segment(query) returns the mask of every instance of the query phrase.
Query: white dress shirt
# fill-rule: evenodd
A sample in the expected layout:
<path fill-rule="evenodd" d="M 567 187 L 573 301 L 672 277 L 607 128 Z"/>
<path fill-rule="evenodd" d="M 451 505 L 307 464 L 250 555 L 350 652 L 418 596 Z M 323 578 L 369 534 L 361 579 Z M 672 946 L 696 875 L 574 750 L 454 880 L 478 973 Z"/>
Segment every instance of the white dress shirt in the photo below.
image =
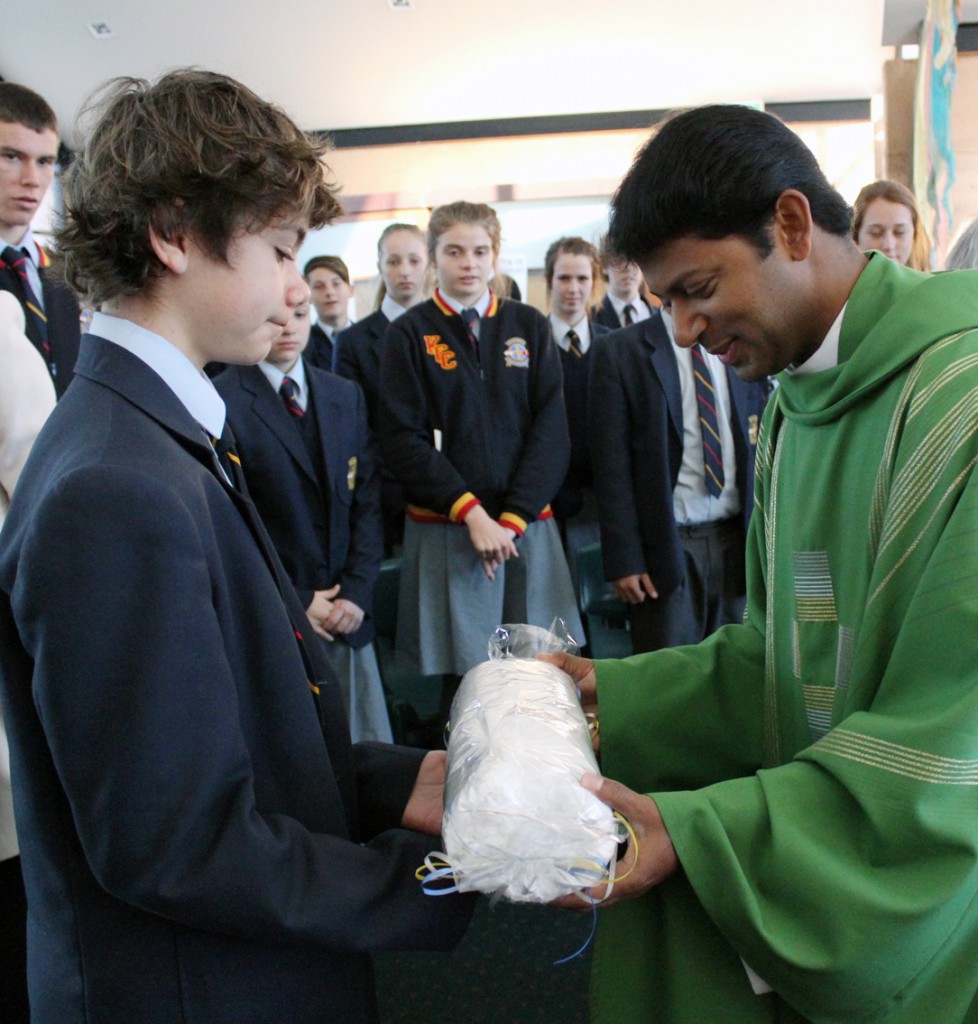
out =
<path fill-rule="evenodd" d="M 149 366 L 173 392 L 194 419 L 210 437 L 220 438 L 224 430 L 226 411 L 224 402 L 205 373 L 197 368 L 181 351 L 161 336 L 123 318 L 97 312 L 93 316 L 91 334 L 101 337 L 125 349 Z"/>
<path fill-rule="evenodd" d="M 674 513 L 677 524 L 691 525 L 726 519 L 737 514 L 741 507 L 741 498 L 736 481 L 736 458 L 730 422 L 731 408 L 726 369 L 718 358 L 703 350 L 705 361 L 711 373 L 717 405 L 717 418 L 720 431 L 725 486 L 718 498 L 711 495 L 706 488 L 701 430 L 690 349 L 675 345 L 671 316 L 664 312 L 663 317 L 675 353 L 680 382 L 683 414 L 683 455 L 678 478 L 673 494 Z"/>
<path fill-rule="evenodd" d="M 587 316 L 582 317 L 576 325 L 569 325 L 551 312 L 549 318 L 554 339 L 559 348 L 566 352 L 570 352 L 570 345 L 567 339 L 567 333 L 574 329 L 579 339 L 579 347 L 583 356 L 588 351 L 591 342 L 589 322 Z"/>
<path fill-rule="evenodd" d="M 299 407 L 305 412 L 308 407 L 308 388 L 303 360 L 300 356 L 292 367 L 286 372 L 265 361 L 258 364 L 259 368 L 272 386 L 274 391 L 278 393 L 284 378 L 288 376 L 296 385 L 296 396 Z"/>
<path fill-rule="evenodd" d="M 648 306 L 640 296 L 633 300 L 623 300 L 608 290 L 607 296 L 621 324 L 625 326 L 624 306 L 631 305 L 634 311 L 632 316 L 633 324 L 650 318 L 651 312 Z"/>

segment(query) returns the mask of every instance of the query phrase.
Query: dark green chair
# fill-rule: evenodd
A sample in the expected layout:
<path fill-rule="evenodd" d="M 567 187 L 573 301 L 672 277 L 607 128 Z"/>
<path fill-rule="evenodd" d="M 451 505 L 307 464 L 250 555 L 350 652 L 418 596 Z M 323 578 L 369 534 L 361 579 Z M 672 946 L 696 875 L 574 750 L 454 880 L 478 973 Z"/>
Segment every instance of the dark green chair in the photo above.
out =
<path fill-rule="evenodd" d="M 579 606 L 584 617 L 591 656 L 597 659 L 626 657 L 632 654 L 626 604 L 616 597 L 611 584 L 604 579 L 600 542 L 581 547 L 577 552 L 578 590 Z"/>
<path fill-rule="evenodd" d="M 438 713 L 442 684 L 441 676 L 422 676 L 395 651 L 395 642 L 401 562 L 400 557 L 383 561 L 374 592 L 374 618 L 376 630 L 374 645 L 385 689 L 394 742 L 413 746 L 442 747 L 442 738 L 430 725 Z"/>

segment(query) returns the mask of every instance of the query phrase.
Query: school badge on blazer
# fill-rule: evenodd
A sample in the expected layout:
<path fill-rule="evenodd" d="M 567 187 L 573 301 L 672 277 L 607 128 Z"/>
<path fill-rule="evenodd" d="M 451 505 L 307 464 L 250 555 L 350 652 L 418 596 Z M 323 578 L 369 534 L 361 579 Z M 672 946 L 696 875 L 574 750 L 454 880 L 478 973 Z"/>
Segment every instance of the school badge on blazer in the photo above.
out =
<path fill-rule="evenodd" d="M 423 335 L 427 354 L 431 355 L 443 370 L 454 370 L 457 366 L 455 354 L 447 344 L 441 341 L 441 335 Z"/>
<path fill-rule="evenodd" d="M 505 367 L 511 367 L 528 368 L 530 360 L 529 350 L 524 339 L 515 337 L 508 340 L 505 344 L 503 352 Z"/>
<path fill-rule="evenodd" d="M 352 456 L 348 461 L 347 484 L 350 491 L 354 491 L 356 484 L 358 460 L 356 456 Z"/>

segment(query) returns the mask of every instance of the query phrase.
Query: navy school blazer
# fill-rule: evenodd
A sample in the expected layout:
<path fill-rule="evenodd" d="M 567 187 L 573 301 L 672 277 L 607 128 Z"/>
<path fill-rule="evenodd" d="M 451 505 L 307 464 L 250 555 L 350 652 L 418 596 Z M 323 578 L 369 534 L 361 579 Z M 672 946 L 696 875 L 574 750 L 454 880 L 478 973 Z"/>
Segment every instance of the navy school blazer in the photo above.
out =
<path fill-rule="evenodd" d="M 15 493 L 0 541 L 0 690 L 11 753 L 15 808 L 28 901 L 29 984 L 33 1024 L 318 1023 L 376 1020 L 369 950 L 449 947 L 460 938 L 471 909 L 466 900 L 423 896 L 413 872 L 438 841 L 397 827 L 424 752 L 382 744 L 350 745 L 336 679 L 316 648 L 296 640 L 303 611 L 247 498 L 218 477 L 204 432 L 160 378 L 134 355 L 89 334 L 83 340 L 75 381 L 42 430 Z"/>
<path fill-rule="evenodd" d="M 317 471 L 301 432 L 258 366 L 233 366 L 215 379 L 215 385 L 224 400 L 250 492 L 288 574 L 307 608 L 313 591 L 341 584 L 340 595 L 356 603 L 366 614 L 359 631 L 341 639 L 358 649 L 372 640 L 375 630 L 372 615 L 373 592 L 383 555 L 383 533 L 379 501 L 379 485 L 364 396 L 355 384 L 306 364 L 305 371 L 327 479 L 325 491 L 321 490 Z"/>
<path fill-rule="evenodd" d="M 379 403 L 382 357 L 382 342 L 390 321 L 382 311 L 378 310 L 337 333 L 334 343 L 334 373 L 359 384 L 366 398 L 369 424 L 375 436 L 378 432 Z"/>
<path fill-rule="evenodd" d="M 63 284 L 54 279 L 45 264 L 40 270 L 49 344 L 57 372 L 53 379 L 57 398 L 63 395 L 71 381 L 79 351 L 80 335 L 80 312 L 78 303 L 73 293 Z M 31 317 L 26 316 L 26 334 L 40 352 L 41 342 Z M 11 291 L 22 302 L 21 294 L 12 287 L 5 274 L 0 276 L 0 289 Z M 42 258 L 47 260 L 46 253 Z"/>

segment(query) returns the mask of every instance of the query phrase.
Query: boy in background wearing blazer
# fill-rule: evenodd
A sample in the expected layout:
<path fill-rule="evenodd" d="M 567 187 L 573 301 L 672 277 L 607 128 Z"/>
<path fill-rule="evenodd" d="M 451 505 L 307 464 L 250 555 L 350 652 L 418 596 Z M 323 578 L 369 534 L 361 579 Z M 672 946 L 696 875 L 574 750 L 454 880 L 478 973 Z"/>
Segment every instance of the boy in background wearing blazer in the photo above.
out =
<path fill-rule="evenodd" d="M 379 570 L 383 546 L 379 488 L 364 396 L 358 385 L 307 364 L 304 358 L 311 324 L 308 302 L 298 306 L 264 361 L 256 366 L 232 366 L 214 381 L 225 402 L 250 493 L 310 621 L 339 680 L 349 720 L 352 740 L 393 741 L 381 678 L 373 646 L 372 594 Z"/>

